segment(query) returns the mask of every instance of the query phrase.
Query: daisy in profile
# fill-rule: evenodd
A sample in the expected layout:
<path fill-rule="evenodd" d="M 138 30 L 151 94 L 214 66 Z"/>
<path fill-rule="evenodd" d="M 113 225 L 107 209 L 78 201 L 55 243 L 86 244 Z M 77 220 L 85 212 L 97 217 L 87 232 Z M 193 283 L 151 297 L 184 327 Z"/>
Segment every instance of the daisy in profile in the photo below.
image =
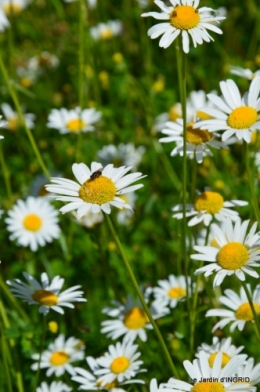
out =
<path fill-rule="evenodd" d="M 111 163 L 120 166 L 118 165 L 132 166 L 132 170 L 136 170 L 142 159 L 142 157 L 145 151 L 145 147 L 141 146 L 136 148 L 133 143 L 124 144 L 122 143 L 117 146 L 111 144 L 103 147 L 102 149 L 98 151 L 97 155 L 102 165 L 104 166 Z"/>
<path fill-rule="evenodd" d="M 192 259 L 204 261 L 208 261 L 211 263 L 195 271 L 195 276 L 203 273 L 206 277 L 211 275 L 215 271 L 217 272 L 213 283 L 214 288 L 222 283 L 225 277 L 235 274 L 237 278 L 244 282 L 245 278 L 245 273 L 255 278 L 259 278 L 259 274 L 251 267 L 259 267 L 260 253 L 260 232 L 256 232 L 257 223 L 253 224 L 247 235 L 247 231 L 249 224 L 249 220 L 242 222 L 238 219 L 233 225 L 230 219 L 227 219 L 224 226 L 224 230 L 221 230 L 216 224 L 212 224 L 212 229 L 215 236 L 215 241 L 219 244 L 219 248 L 210 246 L 195 246 L 194 248 L 199 254 L 190 255 Z"/>
<path fill-rule="evenodd" d="M 39 313 L 48 314 L 49 310 L 52 309 L 61 314 L 64 314 L 62 307 L 74 308 L 73 302 L 86 302 L 86 299 L 82 298 L 84 291 L 76 291 L 82 286 L 74 286 L 62 292 L 60 292 L 65 280 L 56 275 L 50 283 L 46 273 L 41 273 L 41 281 L 40 283 L 30 275 L 23 271 L 23 277 L 26 279 L 30 286 L 18 279 L 14 281 L 9 281 L 5 282 L 11 287 L 10 290 L 14 296 L 19 298 L 31 305 L 33 304 L 40 305 L 39 309 Z"/>
<path fill-rule="evenodd" d="M 151 16 L 159 20 L 165 21 L 152 27 L 148 31 L 148 35 L 153 39 L 162 35 L 158 46 L 165 48 L 169 47 L 174 40 L 181 34 L 182 38 L 182 46 L 185 53 L 189 52 L 190 37 L 195 47 L 204 41 L 209 42 L 214 39 L 210 35 L 207 30 L 209 30 L 222 35 L 222 31 L 214 24 L 226 18 L 222 16 L 217 16 L 216 11 L 208 7 L 198 8 L 200 0 L 171 0 L 171 6 L 166 6 L 161 0 L 154 0 L 155 4 L 161 9 L 162 13 L 154 12 L 142 13 L 142 17 Z"/>
<path fill-rule="evenodd" d="M 159 309 L 163 307 L 168 306 L 171 308 L 175 308 L 177 306 L 178 302 L 184 300 L 187 295 L 187 288 L 186 283 L 185 276 L 179 276 L 177 277 L 173 275 L 169 275 L 168 279 L 163 280 L 159 280 L 158 283 L 159 287 L 152 288 L 153 296 L 154 294 L 155 299 L 153 303 L 154 306 Z M 191 281 L 189 276 L 188 279 L 188 283 L 190 286 Z"/>
<path fill-rule="evenodd" d="M 72 389 L 61 381 L 58 382 L 54 381 L 50 384 L 50 387 L 46 382 L 42 382 L 40 386 L 36 388 L 36 392 L 70 392 Z"/>
<path fill-rule="evenodd" d="M 88 365 L 91 370 L 91 372 L 79 367 L 75 367 L 74 369 L 77 375 L 72 377 L 72 380 L 81 384 L 78 390 L 103 390 L 113 392 L 126 392 L 121 386 L 137 383 L 144 384 L 144 380 L 133 379 L 125 381 L 119 383 L 117 379 L 110 383 L 103 385 L 102 379 L 100 379 L 94 374 L 100 367 L 97 362 L 94 358 L 89 356 L 86 359 Z"/>
<path fill-rule="evenodd" d="M 142 187 L 144 184 L 130 185 L 143 177 L 141 173 L 133 173 L 126 175 L 132 168 L 123 166 L 115 169 L 112 163 L 103 168 L 101 164 L 93 161 L 90 168 L 83 163 L 78 164 L 74 163 L 72 166 L 72 170 L 76 178 L 79 183 L 71 180 L 55 177 L 50 179 L 54 184 L 45 186 L 49 192 L 62 195 L 56 197 L 56 200 L 64 201 L 70 203 L 60 209 L 61 213 L 65 213 L 76 209 L 79 219 L 89 212 L 98 213 L 102 211 L 110 215 L 111 210 L 110 205 L 114 206 L 120 209 L 125 208 L 132 209 L 120 196 L 133 191 Z"/>
<path fill-rule="evenodd" d="M 256 385 L 260 383 L 260 363 L 259 363 L 254 366 L 254 358 L 249 358 L 244 365 L 241 365 L 237 370 L 237 376 L 241 378 L 252 386 Z M 243 382 L 243 381 L 238 379 L 238 382 Z"/>
<path fill-rule="evenodd" d="M 48 119 L 47 127 L 52 128 L 59 130 L 60 134 L 73 133 L 86 132 L 90 132 L 95 130 L 94 124 L 95 124 L 99 121 L 101 117 L 101 113 L 97 111 L 93 108 L 81 110 L 79 106 L 74 109 L 68 110 L 64 108 L 60 109 L 52 109 L 51 113 L 49 114 Z"/>
<path fill-rule="evenodd" d="M 213 118 L 197 122 L 193 127 L 207 130 L 208 132 L 225 131 L 222 135 L 222 141 L 228 140 L 231 136 L 235 135 L 238 140 L 245 140 L 248 144 L 251 140 L 252 132 L 260 129 L 260 120 L 259 116 L 260 106 L 259 102 L 260 82 L 260 76 L 256 76 L 252 81 L 250 85 L 249 91 L 245 93 L 242 98 L 237 86 L 233 80 L 229 80 L 220 82 L 220 88 L 223 95 L 223 99 L 213 94 L 208 94 L 208 99 L 218 108 L 216 109 L 205 108 L 204 111 Z"/>
<path fill-rule="evenodd" d="M 31 366 L 31 370 L 37 371 L 39 366 L 41 370 L 42 368 L 48 368 L 46 373 L 47 377 L 51 376 L 53 374 L 57 377 L 61 376 L 67 371 L 71 376 L 75 375 L 75 371 L 71 363 L 77 361 L 84 359 L 84 346 L 82 342 L 78 339 L 71 337 L 66 341 L 64 335 L 61 334 L 56 338 L 54 342 L 50 344 L 47 350 L 42 352 L 40 366 L 38 362 L 40 358 L 40 354 L 38 353 L 32 355 L 32 359 L 38 361 Z"/>
<path fill-rule="evenodd" d="M 245 69 L 241 67 L 235 66 L 231 66 L 230 68 L 230 72 L 235 75 L 240 76 L 249 80 L 251 80 L 255 78 L 256 76 L 260 76 L 260 70 L 253 72 L 249 69 Z"/>
<path fill-rule="evenodd" d="M 124 340 L 123 342 L 117 342 L 116 345 L 110 345 L 107 352 L 101 357 L 95 360 L 100 368 L 95 370 L 94 374 L 99 377 L 98 381 L 101 387 L 109 383 L 113 383 L 114 381 L 118 381 L 120 383 L 133 377 L 137 374 L 141 372 L 145 372 L 147 369 L 140 369 L 140 367 L 144 362 L 140 360 L 136 360 L 142 355 L 138 352 L 136 352 L 138 346 Z"/>
<path fill-rule="evenodd" d="M 230 309 L 212 309 L 206 312 L 206 317 L 222 317 L 223 319 L 216 324 L 212 330 L 212 332 L 216 331 L 218 328 L 222 329 L 231 322 L 230 330 L 231 334 L 237 327 L 240 332 L 244 329 L 246 322 L 250 321 L 253 322 L 254 318 L 249 302 L 243 287 L 241 287 L 239 295 L 230 289 L 226 289 L 224 292 L 225 295 L 220 297 L 218 301 Z M 251 296 L 256 313 L 260 315 L 260 286 L 258 285 Z M 248 289 L 251 295 L 251 288 L 249 284 L 247 284 Z"/>
<path fill-rule="evenodd" d="M 17 131 L 20 127 L 21 125 L 18 114 L 13 110 L 9 104 L 5 103 L 1 104 L 1 109 L 3 113 L 3 114 L 6 121 L 4 126 L 3 124 L 3 127 L 11 131 Z M 24 113 L 24 118 L 26 125 L 29 129 L 33 129 L 34 127 L 35 115 L 31 113 Z"/>
<path fill-rule="evenodd" d="M 4 219 L 7 224 L 7 230 L 11 233 L 10 240 L 17 240 L 18 244 L 25 247 L 29 246 L 32 251 L 36 251 L 39 246 L 45 246 L 45 244 L 51 242 L 54 238 L 58 238 L 60 234 L 60 229 L 58 225 L 58 212 L 50 204 L 47 200 L 41 197 L 37 198 L 29 196 L 25 201 L 19 199 L 13 209 L 8 211 L 8 218 Z"/>
<path fill-rule="evenodd" d="M 237 356 L 239 358 L 244 357 L 244 361 L 248 355 L 244 354 L 238 354 L 243 350 L 244 346 L 237 347 L 231 344 L 231 337 L 226 338 L 219 340 L 219 338 L 215 336 L 214 335 L 212 345 L 208 345 L 207 343 L 202 343 L 202 345 L 198 347 L 196 357 L 199 357 L 199 351 L 203 351 L 208 355 L 208 359 L 210 367 L 213 367 L 214 362 L 218 352 L 222 352 L 222 367 L 226 366 L 226 365 L 230 360 L 233 356 Z"/>
<path fill-rule="evenodd" d="M 90 28 L 90 34 L 94 40 L 99 40 L 99 39 L 103 40 L 107 40 L 119 35 L 122 33 L 123 27 L 122 22 L 118 20 L 111 20 L 106 23 L 100 23 L 96 26 Z"/>
<path fill-rule="evenodd" d="M 172 378 L 168 382 L 167 384 L 161 384 L 160 390 L 167 392 L 193 392 L 204 391 L 227 392 L 255 392 L 255 388 L 249 385 L 241 387 L 240 383 L 231 382 L 227 380 L 233 377 L 238 367 L 243 364 L 245 358 L 240 358 L 237 356 L 232 357 L 228 363 L 222 368 L 222 353 L 220 352 L 217 354 L 212 367 L 209 364 L 207 354 L 203 351 L 201 351 L 196 359 L 192 362 L 185 360 L 183 363 L 184 367 L 190 378 L 193 384 Z"/>
<path fill-rule="evenodd" d="M 230 209 L 231 208 L 239 206 L 246 206 L 249 202 L 238 200 L 225 201 L 220 193 L 211 191 L 212 190 L 207 190 L 201 193 L 200 193 L 193 204 L 186 204 L 186 217 L 192 217 L 192 219 L 188 222 L 188 226 L 193 226 L 203 222 L 204 225 L 208 226 L 212 222 L 213 218 L 221 222 L 225 221 L 229 217 L 233 222 L 239 219 L 239 213 Z M 183 210 L 183 204 L 178 204 L 171 209 L 175 212 Z M 173 218 L 179 219 L 183 219 L 183 212 L 178 212 L 173 215 Z"/>
<path fill-rule="evenodd" d="M 151 325 L 147 316 L 139 300 L 135 302 L 131 295 L 128 295 L 125 304 L 117 301 L 112 302 L 116 306 L 104 308 L 102 312 L 116 319 L 114 320 L 108 320 L 101 323 L 102 328 L 100 332 L 108 334 L 106 335 L 113 339 L 117 339 L 121 336 L 124 336 L 124 341 L 133 341 L 139 337 L 142 341 L 146 341 L 147 339 L 146 329 L 152 329 L 152 325 Z M 162 317 L 169 312 L 164 303 L 161 308 L 155 307 L 153 304 L 150 308 L 153 318 L 156 319 Z M 148 298 L 146 298 L 146 302 L 148 302 Z"/>

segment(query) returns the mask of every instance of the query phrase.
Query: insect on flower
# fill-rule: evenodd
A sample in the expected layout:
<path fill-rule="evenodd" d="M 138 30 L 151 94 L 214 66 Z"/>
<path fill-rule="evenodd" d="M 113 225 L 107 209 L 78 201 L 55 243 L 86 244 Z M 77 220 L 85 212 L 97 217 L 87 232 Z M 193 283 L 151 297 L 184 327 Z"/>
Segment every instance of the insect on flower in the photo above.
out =
<path fill-rule="evenodd" d="M 101 168 L 95 171 L 95 172 L 91 174 L 90 179 L 91 180 L 93 180 L 101 176 L 102 174 L 103 168 Z"/>

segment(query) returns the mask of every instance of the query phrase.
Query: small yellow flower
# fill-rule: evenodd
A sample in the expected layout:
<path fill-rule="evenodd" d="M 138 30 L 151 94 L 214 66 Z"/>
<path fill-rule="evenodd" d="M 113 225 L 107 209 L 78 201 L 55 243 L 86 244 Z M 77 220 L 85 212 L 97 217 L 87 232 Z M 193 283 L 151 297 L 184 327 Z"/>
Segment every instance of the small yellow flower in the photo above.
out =
<path fill-rule="evenodd" d="M 57 333 L 58 329 L 58 323 L 54 321 L 50 321 L 48 324 L 48 326 L 49 330 L 53 333 Z"/>

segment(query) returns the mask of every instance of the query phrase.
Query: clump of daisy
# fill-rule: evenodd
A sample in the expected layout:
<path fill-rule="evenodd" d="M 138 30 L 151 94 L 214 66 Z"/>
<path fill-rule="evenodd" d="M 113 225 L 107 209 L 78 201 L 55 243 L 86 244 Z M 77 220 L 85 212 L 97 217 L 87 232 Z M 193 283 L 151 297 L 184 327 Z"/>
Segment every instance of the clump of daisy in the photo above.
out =
<path fill-rule="evenodd" d="M 57 129 L 61 134 L 72 133 L 86 132 L 90 132 L 95 130 L 94 124 L 96 124 L 100 119 L 102 113 L 93 108 L 87 109 L 81 109 L 79 106 L 74 109 L 68 110 L 64 108 L 58 109 L 52 109 L 51 113 L 49 114 L 48 119 L 47 127 Z"/>
<path fill-rule="evenodd" d="M 111 20 L 106 23 L 100 23 L 96 26 L 90 28 L 90 34 L 94 40 L 99 40 L 99 39 L 103 40 L 107 40 L 119 35 L 122 33 L 123 27 L 122 22 L 118 20 Z"/>
<path fill-rule="evenodd" d="M 19 279 L 15 279 L 14 281 L 9 281 L 5 282 L 11 287 L 10 290 L 14 296 L 19 298 L 31 305 L 35 304 L 40 305 L 39 309 L 39 313 L 48 314 L 49 310 L 52 309 L 61 314 L 64 314 L 62 307 L 74 308 L 73 302 L 86 302 L 86 299 L 82 298 L 83 293 L 85 292 L 77 290 L 82 286 L 74 286 L 62 292 L 60 292 L 64 283 L 64 279 L 56 275 L 50 283 L 47 273 L 41 273 L 41 282 L 38 281 L 26 272 L 22 274 L 29 284 L 26 284 Z"/>
<path fill-rule="evenodd" d="M 36 388 L 36 392 L 70 392 L 72 389 L 61 381 L 58 382 L 54 381 L 50 384 L 50 387 L 46 382 L 42 382 L 40 386 Z"/>
<path fill-rule="evenodd" d="M 224 131 L 222 135 L 222 141 L 228 140 L 232 135 L 236 136 L 238 140 L 245 140 L 248 144 L 251 140 L 252 132 L 260 129 L 260 118 L 259 114 L 260 108 L 259 104 L 260 82 L 260 76 L 256 76 L 252 81 L 249 88 L 249 91 L 245 93 L 243 97 L 241 97 L 238 87 L 233 80 L 229 80 L 220 82 L 220 88 L 223 95 L 223 99 L 213 94 L 208 94 L 208 98 L 218 109 L 212 109 L 208 108 L 202 109 L 213 118 L 197 122 L 194 126 L 194 128 L 200 128 L 209 132 Z"/>
<path fill-rule="evenodd" d="M 17 131 L 21 125 L 18 114 L 13 110 L 9 104 L 5 103 L 1 104 L 1 109 L 3 113 L 4 117 L 6 121 L 4 125 L 1 125 L 5 128 L 11 131 Z M 33 129 L 34 127 L 35 115 L 31 113 L 24 113 L 24 118 L 26 125 L 29 129 Z"/>
<path fill-rule="evenodd" d="M 91 370 L 91 372 L 79 367 L 77 367 L 74 369 L 77 375 L 72 377 L 72 380 L 81 384 L 79 389 L 90 390 L 103 390 L 113 392 L 126 392 L 121 386 L 138 383 L 140 384 L 144 384 L 144 381 L 136 379 L 131 379 L 126 381 L 120 382 L 116 379 L 113 382 L 107 383 L 103 385 L 102 378 L 100 379 L 95 373 L 100 367 L 97 362 L 94 358 L 89 356 L 86 359 L 88 365 Z"/>
<path fill-rule="evenodd" d="M 133 191 L 142 187 L 144 184 L 130 185 L 143 177 L 142 173 L 138 173 L 125 174 L 132 169 L 124 166 L 117 168 L 110 164 L 103 168 L 101 163 L 93 162 L 90 169 L 85 163 L 73 164 L 72 170 L 79 183 L 71 180 L 60 178 L 50 178 L 54 185 L 47 185 L 46 189 L 50 192 L 63 195 L 56 197 L 56 200 L 64 201 L 70 203 L 60 209 L 61 213 L 65 213 L 76 209 L 79 219 L 89 212 L 98 213 L 102 211 L 109 214 L 111 211 L 110 205 L 114 206 L 120 209 L 125 208 L 132 209 L 120 196 Z"/>
<path fill-rule="evenodd" d="M 212 229 L 215 236 L 215 240 L 218 244 L 220 248 L 208 246 L 195 246 L 194 248 L 199 254 L 190 255 L 192 259 L 204 261 L 208 261 L 211 263 L 195 271 L 195 275 L 204 273 L 206 277 L 211 275 L 215 271 L 217 272 L 213 283 L 214 288 L 222 283 L 225 277 L 235 274 L 239 280 L 244 281 L 245 279 L 245 273 L 255 278 L 259 278 L 259 274 L 251 267 L 259 267 L 260 251 L 260 232 L 256 232 L 257 223 L 254 223 L 247 235 L 247 231 L 249 224 L 249 220 L 242 222 L 238 219 L 233 225 L 230 219 L 226 219 L 223 231 L 215 224 L 212 225 Z"/>
<path fill-rule="evenodd" d="M 124 336 L 124 341 L 133 341 L 139 337 L 142 341 L 146 341 L 147 339 L 146 329 L 152 329 L 152 326 L 139 300 L 135 301 L 131 295 L 128 295 L 125 303 L 123 303 L 116 301 L 113 302 L 114 307 L 107 307 L 102 310 L 102 312 L 115 319 L 113 320 L 106 320 L 101 323 L 102 327 L 101 332 L 106 333 L 109 338 L 116 339 L 121 336 Z M 150 309 L 153 319 L 157 319 L 167 314 L 168 310 L 164 304 L 160 307 L 156 307 L 153 303 L 150 307 Z M 149 298 L 145 296 L 146 303 L 149 303 Z"/>
<path fill-rule="evenodd" d="M 233 221 L 239 220 L 239 213 L 230 209 L 231 208 L 239 206 L 246 206 L 249 202 L 238 200 L 224 201 L 224 199 L 220 193 L 211 191 L 212 190 L 207 190 L 201 193 L 200 193 L 193 204 L 186 204 L 186 218 L 192 217 L 192 219 L 188 222 L 188 226 L 193 226 L 202 222 L 204 225 L 209 226 L 213 219 L 214 218 L 219 221 L 222 222 L 229 218 Z M 178 204 L 171 209 L 175 212 L 183 210 L 183 204 Z M 183 219 L 183 212 L 178 212 L 173 215 L 173 218 L 179 219 Z"/>
<path fill-rule="evenodd" d="M 10 237 L 11 240 L 17 240 L 18 244 L 25 247 L 29 246 L 32 251 L 36 251 L 39 246 L 45 246 L 45 244 L 51 242 L 54 238 L 58 238 L 60 234 L 60 229 L 58 223 L 58 212 L 50 204 L 47 200 L 41 197 L 35 198 L 30 196 L 24 201 L 20 199 L 12 209 L 8 211 L 8 217 L 4 220 L 7 224 L 7 230 L 12 233 Z"/>
<path fill-rule="evenodd" d="M 219 300 L 221 304 L 225 305 L 228 309 L 211 309 L 206 313 L 206 317 L 222 317 L 222 319 L 216 324 L 212 330 L 212 332 L 216 331 L 218 328 L 222 329 L 231 322 L 230 330 L 231 334 L 237 327 L 240 332 L 244 329 L 246 322 L 253 322 L 254 318 L 247 296 L 243 287 L 241 287 L 239 295 L 231 289 L 226 289 L 223 296 L 220 296 Z M 256 287 L 252 294 L 251 288 L 249 284 L 246 285 L 250 293 L 256 314 L 260 315 L 260 284 Z"/>
<path fill-rule="evenodd" d="M 235 75 L 240 76 L 249 80 L 253 80 L 256 76 L 260 76 L 260 70 L 253 72 L 249 69 L 245 69 L 241 67 L 237 66 L 231 66 L 230 68 L 230 72 Z"/>
<path fill-rule="evenodd" d="M 47 368 L 47 373 L 46 371 L 47 378 L 53 374 L 58 377 L 64 374 L 64 372 L 68 372 L 71 376 L 75 375 L 75 371 L 71 363 L 77 361 L 84 359 L 84 346 L 81 340 L 71 337 L 66 341 L 63 333 L 56 338 L 54 342 L 49 345 L 47 350 L 42 352 L 42 355 L 38 353 L 32 355 L 32 359 L 38 361 L 32 365 L 31 369 L 35 371 L 40 367 L 40 369 Z M 38 362 L 41 357 L 40 364 Z"/>
<path fill-rule="evenodd" d="M 141 146 L 135 148 L 133 143 L 124 144 L 122 143 L 117 146 L 111 144 L 103 147 L 102 149 L 98 151 L 97 155 L 102 165 L 104 166 L 111 163 L 117 166 L 122 165 L 128 166 L 132 166 L 132 170 L 136 170 L 141 161 L 143 155 L 145 151 L 145 147 Z"/>
<path fill-rule="evenodd" d="M 188 2 L 185 0 L 172 0 L 170 6 L 166 6 L 161 0 L 154 0 L 155 4 L 161 9 L 162 13 L 154 12 L 143 13 L 141 16 L 151 16 L 159 20 L 165 21 L 152 27 L 148 31 L 148 35 L 153 39 L 162 36 L 159 42 L 159 46 L 165 48 L 169 47 L 174 40 L 181 34 L 182 38 L 182 46 L 185 53 L 189 53 L 189 49 L 190 37 L 195 48 L 199 44 L 203 44 L 203 41 L 209 42 L 214 39 L 210 35 L 207 30 L 209 30 L 222 35 L 222 31 L 214 24 L 226 18 L 223 16 L 218 16 L 214 10 L 208 7 L 198 8 L 200 1 L 198 0 L 189 0 Z"/>

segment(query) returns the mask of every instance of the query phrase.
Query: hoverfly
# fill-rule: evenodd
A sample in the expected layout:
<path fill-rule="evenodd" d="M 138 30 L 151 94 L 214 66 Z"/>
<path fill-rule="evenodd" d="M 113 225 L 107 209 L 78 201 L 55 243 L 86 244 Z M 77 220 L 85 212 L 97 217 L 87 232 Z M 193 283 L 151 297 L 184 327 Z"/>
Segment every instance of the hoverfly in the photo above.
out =
<path fill-rule="evenodd" d="M 91 180 L 93 180 L 101 176 L 102 174 L 103 168 L 101 168 L 95 171 L 95 172 L 91 174 L 90 179 Z"/>

